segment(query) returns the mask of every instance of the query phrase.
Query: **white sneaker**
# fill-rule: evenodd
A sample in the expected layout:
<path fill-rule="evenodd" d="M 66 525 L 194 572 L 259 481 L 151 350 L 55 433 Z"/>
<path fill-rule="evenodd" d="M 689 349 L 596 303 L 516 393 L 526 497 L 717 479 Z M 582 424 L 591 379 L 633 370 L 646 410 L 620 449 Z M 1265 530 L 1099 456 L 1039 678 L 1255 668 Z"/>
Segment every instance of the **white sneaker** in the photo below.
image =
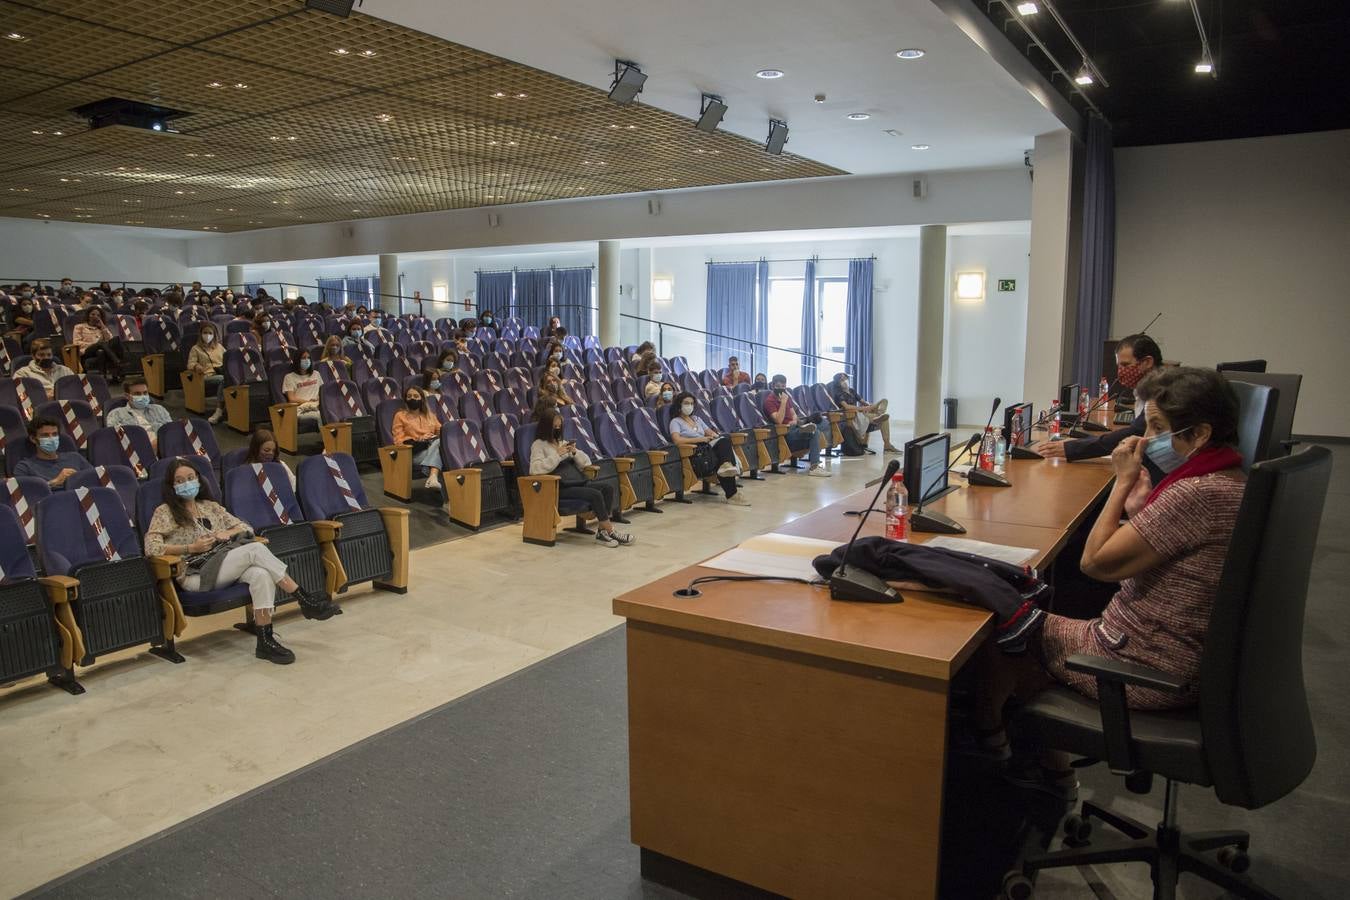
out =
<path fill-rule="evenodd" d="M 750 507 L 751 503 L 746 499 L 742 493 L 739 491 L 729 497 L 725 498 L 725 502 L 730 505 L 742 507 Z"/>
<path fill-rule="evenodd" d="M 810 468 L 806 474 L 809 476 L 818 477 L 832 477 L 832 473 L 824 468 L 823 466 L 815 466 L 817 467 Z"/>
<path fill-rule="evenodd" d="M 218 406 L 216 410 L 211 415 L 208 420 L 209 424 L 218 424 L 224 419 L 224 410 L 223 406 Z"/>
<path fill-rule="evenodd" d="M 718 477 L 735 477 L 740 475 L 741 471 L 738 465 L 730 462 L 721 465 L 717 470 Z"/>
<path fill-rule="evenodd" d="M 429 489 L 438 489 L 442 486 L 438 476 L 433 473 L 428 476 L 425 483 L 425 487 Z"/>
<path fill-rule="evenodd" d="M 801 433 L 809 435 L 814 435 L 817 430 L 817 426 L 813 423 L 807 423 L 802 425 L 800 429 Z"/>

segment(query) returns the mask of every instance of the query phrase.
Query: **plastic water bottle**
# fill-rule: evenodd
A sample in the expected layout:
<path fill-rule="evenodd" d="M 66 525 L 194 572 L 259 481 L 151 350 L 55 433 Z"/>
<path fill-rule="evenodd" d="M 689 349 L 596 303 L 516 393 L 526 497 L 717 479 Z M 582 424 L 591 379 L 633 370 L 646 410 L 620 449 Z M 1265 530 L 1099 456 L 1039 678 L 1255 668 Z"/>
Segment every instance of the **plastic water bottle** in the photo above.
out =
<path fill-rule="evenodd" d="M 1050 440 L 1059 440 L 1061 436 L 1061 432 L 1060 409 L 1061 405 L 1058 399 L 1051 400 L 1050 415 L 1048 426 L 1049 436 Z"/>
<path fill-rule="evenodd" d="M 1007 443 L 1001 426 L 996 432 L 994 452 L 994 473 L 1001 475 L 1005 474 L 1006 468 Z"/>
<path fill-rule="evenodd" d="M 1090 405 L 1090 392 L 1086 389 L 1082 389 L 1078 401 L 1078 414 L 1081 419 L 1086 416 Z"/>
<path fill-rule="evenodd" d="M 992 426 L 987 426 L 982 440 L 978 464 L 980 469 L 988 471 L 992 471 L 994 466 L 994 459 L 995 443 Z"/>
<path fill-rule="evenodd" d="M 1099 400 L 1104 403 L 1109 393 L 1109 380 L 1105 377 L 1101 377 L 1099 385 Z"/>
<path fill-rule="evenodd" d="M 895 474 L 892 479 L 885 496 L 885 535 L 889 540 L 907 541 L 909 534 L 909 520 L 908 497 L 902 474 Z"/>

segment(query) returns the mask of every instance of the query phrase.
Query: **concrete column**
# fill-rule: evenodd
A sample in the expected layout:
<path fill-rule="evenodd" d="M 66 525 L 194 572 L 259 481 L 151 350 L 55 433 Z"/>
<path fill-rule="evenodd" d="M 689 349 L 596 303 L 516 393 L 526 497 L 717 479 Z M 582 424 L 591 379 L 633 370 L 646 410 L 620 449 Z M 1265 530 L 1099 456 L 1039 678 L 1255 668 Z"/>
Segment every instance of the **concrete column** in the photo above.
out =
<path fill-rule="evenodd" d="M 1024 396 L 1038 410 L 1043 409 L 1069 376 L 1076 319 L 1076 297 L 1081 238 L 1081 153 L 1076 139 L 1067 130 L 1038 135 L 1034 142 L 1032 203 L 1026 351 L 1024 367 Z"/>
<path fill-rule="evenodd" d="M 620 265 L 620 242 L 613 240 L 599 241 L 598 254 L 598 279 L 599 337 L 603 347 L 617 346 L 620 344 L 620 306 L 619 287 Z"/>
<path fill-rule="evenodd" d="M 915 436 L 940 431 L 943 357 L 945 348 L 944 327 L 948 288 L 947 281 L 947 227 L 943 225 L 920 226 L 918 320 L 916 358 L 915 403 Z"/>
<path fill-rule="evenodd" d="M 401 312 L 396 295 L 400 294 L 399 285 L 399 267 L 397 254 L 379 254 L 379 273 L 381 285 L 380 289 L 383 296 L 375 300 L 385 311 L 397 313 Z M 410 307 L 409 312 L 416 311 Z"/>
<path fill-rule="evenodd" d="M 244 267 L 241 265 L 227 265 L 227 284 L 228 288 L 237 294 L 243 291 L 245 284 Z"/>

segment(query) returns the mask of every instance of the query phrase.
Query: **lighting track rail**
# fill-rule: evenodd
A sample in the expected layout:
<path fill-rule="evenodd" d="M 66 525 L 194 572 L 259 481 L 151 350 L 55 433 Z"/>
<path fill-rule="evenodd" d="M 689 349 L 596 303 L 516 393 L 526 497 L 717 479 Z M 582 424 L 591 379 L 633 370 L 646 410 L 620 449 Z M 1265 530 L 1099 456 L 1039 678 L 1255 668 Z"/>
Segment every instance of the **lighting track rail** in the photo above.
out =
<path fill-rule="evenodd" d="M 1003 7 L 1011 21 L 1016 22 L 1032 43 L 1045 57 L 1057 74 L 1063 77 L 1074 93 L 1078 94 L 1087 106 L 1096 114 L 1102 115 L 1100 108 L 1075 80 L 1075 76 L 1059 60 L 1031 28 L 1025 18 L 1017 13 L 1011 0 L 990 0 L 989 9 L 996 5 Z M 1051 14 L 1074 46 L 1082 55 L 1083 68 L 1093 75 L 1103 86 L 1109 86 L 1076 37 L 1072 32 L 1049 0 L 1038 0 Z M 1030 46 L 1026 50 L 1030 56 Z"/>

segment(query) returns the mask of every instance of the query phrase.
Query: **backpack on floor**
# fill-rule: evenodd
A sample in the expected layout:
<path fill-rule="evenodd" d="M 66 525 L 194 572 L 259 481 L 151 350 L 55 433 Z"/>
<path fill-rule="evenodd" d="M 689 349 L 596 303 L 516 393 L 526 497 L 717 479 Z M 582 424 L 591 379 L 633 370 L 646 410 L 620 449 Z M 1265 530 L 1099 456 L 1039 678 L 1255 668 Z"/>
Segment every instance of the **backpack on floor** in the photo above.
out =
<path fill-rule="evenodd" d="M 852 424 L 846 422 L 841 424 L 840 430 L 842 438 L 841 451 L 844 456 L 851 457 L 862 456 L 866 454 L 866 447 L 860 440 Z"/>

